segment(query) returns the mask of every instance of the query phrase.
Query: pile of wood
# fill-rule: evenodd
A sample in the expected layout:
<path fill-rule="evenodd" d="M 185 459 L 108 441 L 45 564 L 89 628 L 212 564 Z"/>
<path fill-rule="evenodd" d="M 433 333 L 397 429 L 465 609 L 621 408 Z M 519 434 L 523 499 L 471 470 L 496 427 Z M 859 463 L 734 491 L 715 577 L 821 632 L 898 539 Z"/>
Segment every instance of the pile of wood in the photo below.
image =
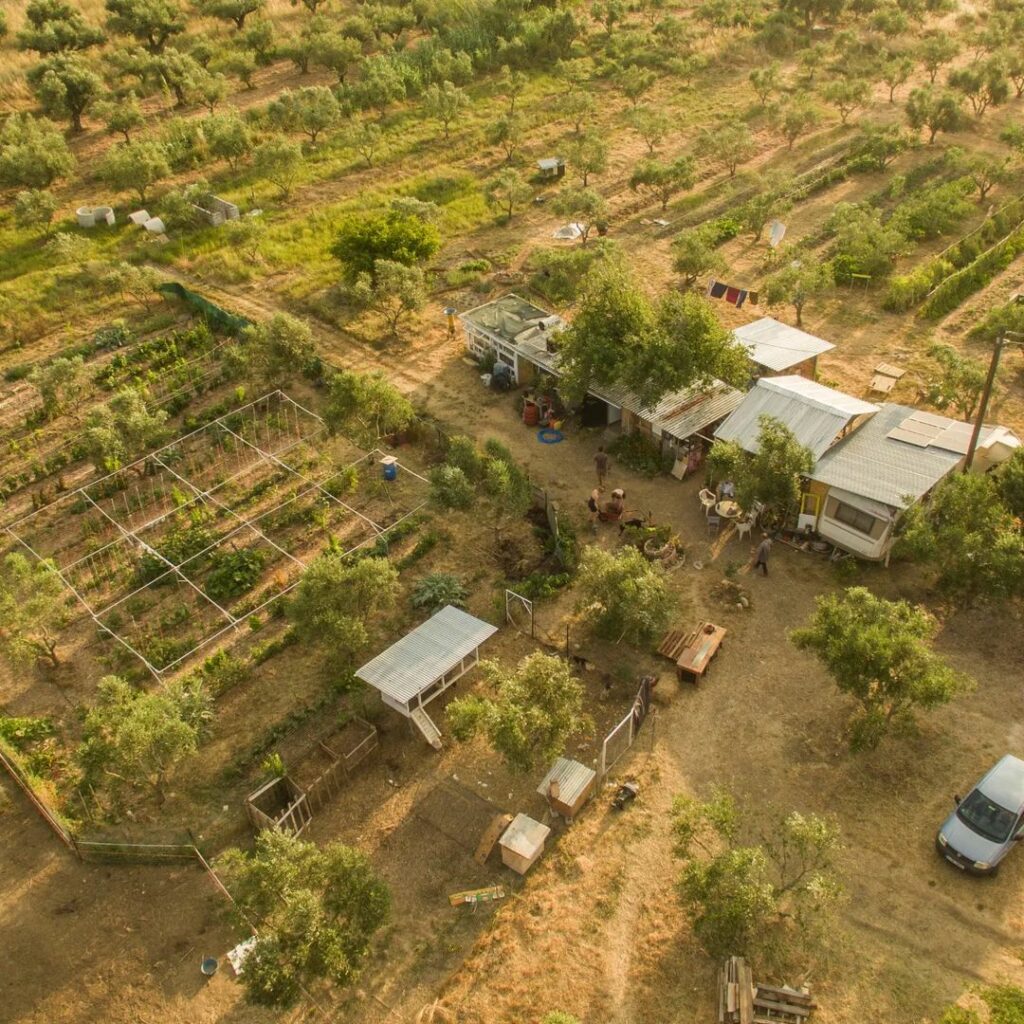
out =
<path fill-rule="evenodd" d="M 753 982 L 751 967 L 741 957 L 730 957 L 719 972 L 719 1024 L 803 1024 L 816 1006 L 807 988 L 797 989 L 786 986 L 774 986 Z"/>

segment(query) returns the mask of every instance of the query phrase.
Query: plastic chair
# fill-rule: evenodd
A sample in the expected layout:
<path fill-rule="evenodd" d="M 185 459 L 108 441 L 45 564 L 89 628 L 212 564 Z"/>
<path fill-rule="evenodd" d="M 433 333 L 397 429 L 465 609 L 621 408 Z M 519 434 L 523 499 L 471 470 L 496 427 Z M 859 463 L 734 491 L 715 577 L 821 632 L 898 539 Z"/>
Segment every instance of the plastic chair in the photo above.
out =
<path fill-rule="evenodd" d="M 703 488 L 699 493 L 699 499 L 706 516 L 710 514 L 711 509 L 715 507 L 718 499 L 714 493 L 706 488 Z"/>
<path fill-rule="evenodd" d="M 749 535 L 755 522 L 749 517 L 743 520 L 736 521 L 736 529 L 738 538 L 742 540 L 745 537 Z"/>
<path fill-rule="evenodd" d="M 752 526 L 756 525 L 762 512 L 764 509 L 764 504 L 760 501 L 756 501 L 752 503 L 751 509 L 747 517 Z"/>

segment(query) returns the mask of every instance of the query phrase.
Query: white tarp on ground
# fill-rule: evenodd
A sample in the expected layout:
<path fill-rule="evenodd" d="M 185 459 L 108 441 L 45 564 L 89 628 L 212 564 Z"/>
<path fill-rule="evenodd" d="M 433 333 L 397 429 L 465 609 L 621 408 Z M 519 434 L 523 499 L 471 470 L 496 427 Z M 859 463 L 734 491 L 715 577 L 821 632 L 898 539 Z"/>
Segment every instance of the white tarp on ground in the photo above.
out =
<path fill-rule="evenodd" d="M 255 947 L 257 940 L 257 936 L 253 936 L 239 944 L 227 953 L 227 957 L 233 969 L 236 976 L 242 974 L 244 969 L 244 962 Z"/>
<path fill-rule="evenodd" d="M 576 222 L 560 226 L 553 234 L 554 238 L 562 240 L 574 240 L 579 238 L 583 235 L 584 229 L 582 225 Z"/>

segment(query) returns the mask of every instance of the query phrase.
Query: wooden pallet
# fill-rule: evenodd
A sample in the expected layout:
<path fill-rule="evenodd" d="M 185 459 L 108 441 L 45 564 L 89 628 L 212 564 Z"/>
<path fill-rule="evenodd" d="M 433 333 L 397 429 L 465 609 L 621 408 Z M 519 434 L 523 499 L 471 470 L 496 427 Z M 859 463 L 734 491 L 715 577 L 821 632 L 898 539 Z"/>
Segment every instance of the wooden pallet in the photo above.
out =
<path fill-rule="evenodd" d="M 506 893 L 503 886 L 498 885 L 472 890 L 462 891 L 448 895 L 450 906 L 469 904 L 475 905 L 479 903 L 496 901 L 505 897 Z"/>
<path fill-rule="evenodd" d="M 658 653 L 675 661 L 680 678 L 688 677 L 691 681 L 696 682 L 703 676 L 722 643 L 726 634 L 726 629 L 709 622 L 700 622 L 695 630 L 671 629 L 664 635 L 657 649 Z M 706 632 L 710 626 L 711 632 Z"/>
<path fill-rule="evenodd" d="M 513 819 L 512 814 L 499 814 L 494 816 L 484 833 L 473 856 L 474 861 L 483 866 L 498 840 Z"/>
<path fill-rule="evenodd" d="M 781 987 L 758 984 L 753 998 L 754 1014 L 754 1024 L 767 1024 L 772 1021 L 776 1024 L 803 1024 L 816 1007 L 807 989 L 796 989 L 786 986 Z"/>
<path fill-rule="evenodd" d="M 719 971 L 719 997 L 718 1018 L 719 1024 L 754 1024 L 754 984 L 752 978 L 752 970 L 742 957 L 730 957 Z"/>

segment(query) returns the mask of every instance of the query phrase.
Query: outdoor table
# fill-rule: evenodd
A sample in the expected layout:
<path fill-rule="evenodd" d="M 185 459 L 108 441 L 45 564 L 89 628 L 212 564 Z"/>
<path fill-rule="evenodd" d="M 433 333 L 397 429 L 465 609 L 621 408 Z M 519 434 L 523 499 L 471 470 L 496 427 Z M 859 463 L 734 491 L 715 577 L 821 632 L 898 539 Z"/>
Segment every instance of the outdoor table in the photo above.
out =
<path fill-rule="evenodd" d="M 732 500 L 724 500 L 717 503 L 716 508 L 717 514 L 726 519 L 733 519 L 738 517 L 741 513 L 738 503 Z"/>

